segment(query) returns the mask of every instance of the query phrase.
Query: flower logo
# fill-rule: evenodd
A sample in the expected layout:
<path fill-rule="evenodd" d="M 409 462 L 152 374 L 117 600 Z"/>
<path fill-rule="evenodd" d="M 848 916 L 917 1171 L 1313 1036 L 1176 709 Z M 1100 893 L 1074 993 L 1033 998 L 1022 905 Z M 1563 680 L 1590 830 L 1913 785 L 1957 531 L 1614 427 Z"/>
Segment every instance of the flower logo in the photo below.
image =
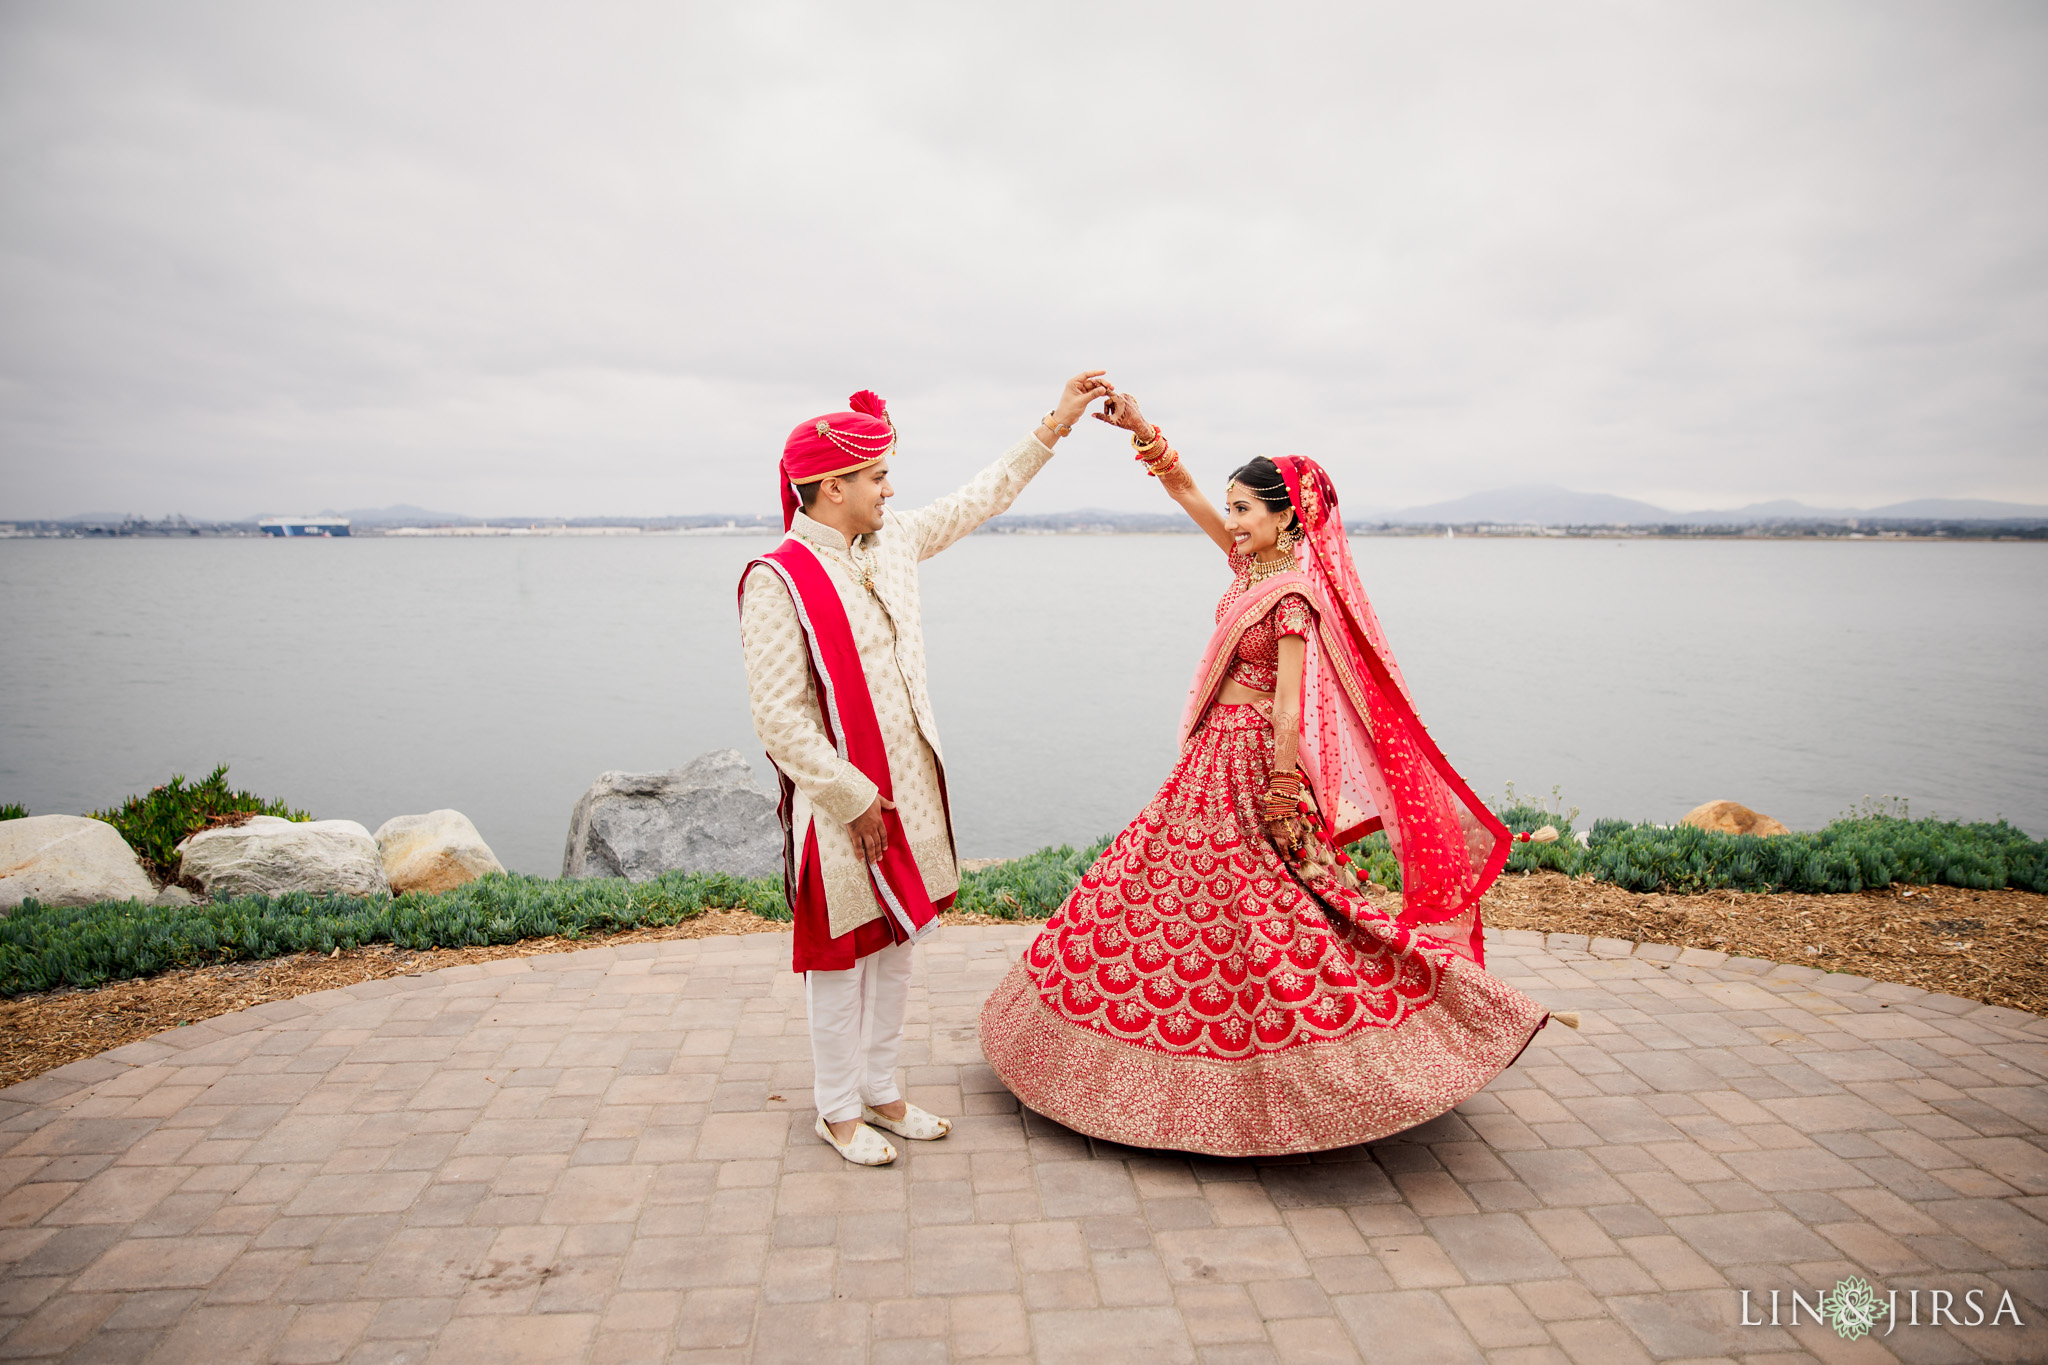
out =
<path fill-rule="evenodd" d="M 1888 1312 L 1869 1283 L 1860 1276 L 1839 1280 L 1833 1292 L 1821 1296 L 1820 1309 L 1823 1319 L 1842 1339 L 1855 1340 L 1869 1333 L 1880 1318 Z"/>

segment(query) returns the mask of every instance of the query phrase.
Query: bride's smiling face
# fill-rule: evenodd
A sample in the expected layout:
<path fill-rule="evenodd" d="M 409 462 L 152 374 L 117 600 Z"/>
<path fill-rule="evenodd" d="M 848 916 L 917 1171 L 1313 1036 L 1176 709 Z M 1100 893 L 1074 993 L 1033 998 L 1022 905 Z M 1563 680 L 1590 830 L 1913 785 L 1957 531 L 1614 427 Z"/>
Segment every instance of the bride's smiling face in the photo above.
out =
<path fill-rule="evenodd" d="M 1276 547 L 1280 531 L 1290 523 L 1293 515 L 1291 508 L 1275 511 L 1234 482 L 1227 490 L 1224 512 L 1224 526 L 1232 541 L 1234 551 L 1239 554 L 1258 554 L 1271 551 Z"/>

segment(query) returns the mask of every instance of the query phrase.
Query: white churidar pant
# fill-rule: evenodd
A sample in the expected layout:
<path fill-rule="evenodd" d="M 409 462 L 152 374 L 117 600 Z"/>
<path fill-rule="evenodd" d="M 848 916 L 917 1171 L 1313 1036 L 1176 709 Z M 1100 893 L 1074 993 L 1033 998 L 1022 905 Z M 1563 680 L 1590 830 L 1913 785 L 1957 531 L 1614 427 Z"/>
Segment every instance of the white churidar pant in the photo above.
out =
<path fill-rule="evenodd" d="M 879 1106 L 901 1098 L 894 1076 L 900 1052 L 911 976 L 913 944 L 894 944 L 858 960 L 852 969 L 806 972 L 806 1001 L 814 1069 L 814 1098 L 817 1112 L 831 1123 L 859 1118 L 862 1103 Z"/>

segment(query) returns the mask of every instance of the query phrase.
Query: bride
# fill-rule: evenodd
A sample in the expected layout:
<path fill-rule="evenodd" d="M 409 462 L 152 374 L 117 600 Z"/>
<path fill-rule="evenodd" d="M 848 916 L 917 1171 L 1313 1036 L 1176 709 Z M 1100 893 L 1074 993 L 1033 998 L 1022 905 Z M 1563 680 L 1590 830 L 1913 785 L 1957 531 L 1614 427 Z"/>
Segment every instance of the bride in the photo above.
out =
<path fill-rule="evenodd" d="M 1506 860 L 1510 834 L 1454 771 L 1423 728 L 1354 568 L 1329 476 L 1308 458 L 1255 459 L 1232 474 L 1220 517 L 1130 395 L 1116 395 L 1097 417 L 1129 431 L 1140 461 L 1228 557 L 1232 575 L 1182 717 L 1182 758 L 1155 797 L 1111 844 L 982 1007 L 979 1032 L 988 1061 L 1023 1104 L 1077 1131 L 1129 1145 L 1235 1156 L 1307 1152 L 1368 1141 L 1423 1123 L 1467 1098 L 1514 1061 L 1548 1017 L 1542 1006 L 1485 971 L 1477 903 Z M 1401 869 L 1405 907 L 1396 915 L 1366 900 L 1343 846 L 1384 829 Z"/>

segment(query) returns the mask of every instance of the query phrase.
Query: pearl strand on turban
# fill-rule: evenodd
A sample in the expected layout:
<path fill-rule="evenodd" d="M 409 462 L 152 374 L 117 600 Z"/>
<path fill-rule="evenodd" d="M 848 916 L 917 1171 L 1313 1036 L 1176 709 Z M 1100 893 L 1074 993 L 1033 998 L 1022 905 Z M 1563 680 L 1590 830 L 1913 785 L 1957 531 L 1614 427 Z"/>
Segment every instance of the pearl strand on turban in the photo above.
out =
<path fill-rule="evenodd" d="M 795 487 L 860 470 L 892 453 L 898 436 L 881 397 L 864 389 L 848 398 L 850 410 L 828 414 L 798 425 L 788 436 L 780 465 L 782 502 L 787 530 L 800 503 Z"/>

